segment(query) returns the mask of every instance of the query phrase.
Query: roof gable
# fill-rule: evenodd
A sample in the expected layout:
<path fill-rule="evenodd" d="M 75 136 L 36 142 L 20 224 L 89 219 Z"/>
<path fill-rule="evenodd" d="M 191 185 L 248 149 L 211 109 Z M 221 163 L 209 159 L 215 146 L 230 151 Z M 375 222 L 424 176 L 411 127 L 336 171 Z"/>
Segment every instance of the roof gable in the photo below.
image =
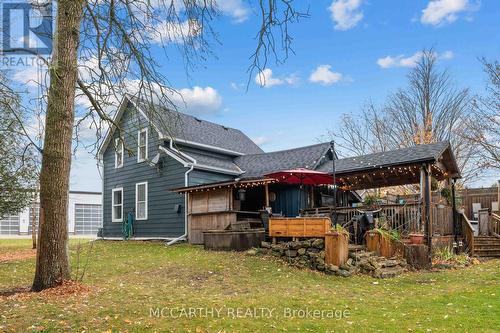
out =
<path fill-rule="evenodd" d="M 340 159 L 336 160 L 336 172 L 339 174 L 345 174 L 389 166 L 412 164 L 423 162 L 437 162 L 445 152 L 452 155 L 450 143 L 446 141 L 436 143 L 417 145 L 410 147 L 392 150 L 384 152 L 375 153 Z M 447 167 L 450 171 L 459 175 L 459 171 L 453 158 L 449 158 L 447 162 Z M 329 172 L 332 170 L 332 163 L 327 163 L 320 166 L 318 170 Z"/>
<path fill-rule="evenodd" d="M 233 156 L 248 154 L 263 153 L 262 149 L 240 130 L 207 121 L 176 111 L 168 110 L 157 105 L 152 105 L 131 96 L 125 95 L 120 104 L 113 120 L 114 124 L 119 122 L 128 106 L 133 106 L 150 122 L 152 126 L 158 133 L 161 138 L 170 139 L 180 142 L 186 145 L 192 145 L 203 149 L 216 151 Z M 99 150 L 99 154 L 103 154 L 108 145 L 115 130 L 115 126 L 112 126 L 108 131 L 102 144 Z M 149 109 L 152 107 L 161 109 L 153 112 Z"/>
<path fill-rule="evenodd" d="M 262 149 L 240 130 L 203 120 L 199 118 L 179 112 L 170 110 L 157 105 L 150 104 L 136 99 L 133 103 L 142 109 L 144 113 L 151 115 L 151 120 L 159 129 L 167 139 L 172 138 L 177 141 L 187 145 L 191 145 L 210 150 L 220 151 L 235 156 L 247 154 L 263 153 Z M 160 108 L 155 112 L 151 112 L 151 108 Z"/>

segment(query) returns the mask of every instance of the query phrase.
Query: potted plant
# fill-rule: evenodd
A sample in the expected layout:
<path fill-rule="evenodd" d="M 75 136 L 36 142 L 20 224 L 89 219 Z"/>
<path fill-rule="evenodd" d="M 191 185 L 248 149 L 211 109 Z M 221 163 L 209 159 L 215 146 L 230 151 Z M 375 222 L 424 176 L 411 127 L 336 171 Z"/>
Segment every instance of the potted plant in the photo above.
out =
<path fill-rule="evenodd" d="M 370 251 L 375 252 L 379 255 L 389 258 L 400 252 L 400 246 L 398 246 L 401 237 L 398 231 L 394 230 L 387 230 L 380 228 L 376 228 L 367 232 L 366 239 L 367 249 Z"/>
<path fill-rule="evenodd" d="M 418 245 L 419 244 L 423 244 L 425 235 L 422 233 L 411 233 L 410 235 L 409 233 L 410 244 Z"/>
<path fill-rule="evenodd" d="M 450 205 L 451 205 L 452 194 L 450 189 L 446 187 L 445 187 L 441 189 L 441 196 L 445 199 L 447 204 Z"/>
<path fill-rule="evenodd" d="M 369 194 L 364 198 L 363 203 L 365 207 L 373 209 L 374 208 L 379 204 L 379 197 L 375 194 Z"/>
<path fill-rule="evenodd" d="M 332 265 L 339 266 L 347 262 L 348 258 L 348 247 L 349 233 L 343 226 L 336 224 L 338 225 L 333 226 L 329 232 L 325 234 L 325 262 Z"/>
<path fill-rule="evenodd" d="M 379 247 L 380 239 L 380 233 L 376 230 L 378 229 L 373 229 L 366 232 L 365 237 L 367 250 L 371 252 L 377 252 Z"/>
<path fill-rule="evenodd" d="M 350 234 L 344 227 L 339 224 L 336 225 L 331 227 L 330 232 L 332 234 L 339 234 L 344 236 L 348 239 Z"/>

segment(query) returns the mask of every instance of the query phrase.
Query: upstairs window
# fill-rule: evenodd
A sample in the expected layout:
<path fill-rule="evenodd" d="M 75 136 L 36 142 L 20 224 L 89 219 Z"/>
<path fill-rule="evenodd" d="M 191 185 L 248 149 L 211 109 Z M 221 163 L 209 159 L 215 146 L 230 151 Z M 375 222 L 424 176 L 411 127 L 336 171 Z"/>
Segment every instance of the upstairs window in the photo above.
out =
<path fill-rule="evenodd" d="M 148 214 L 148 185 L 147 181 L 142 183 L 137 183 L 136 186 L 136 220 L 147 220 Z"/>
<path fill-rule="evenodd" d="M 118 138 L 116 138 L 115 141 L 115 168 L 119 168 L 123 166 L 123 160 L 124 146 L 122 141 Z"/>
<path fill-rule="evenodd" d="M 148 132 L 147 128 L 146 128 L 139 131 L 137 140 L 138 144 L 137 150 L 138 158 L 138 162 L 142 162 L 146 160 L 148 157 Z"/>
<path fill-rule="evenodd" d="M 123 218 L 123 188 L 117 188 L 112 190 L 112 222 L 122 222 Z"/>

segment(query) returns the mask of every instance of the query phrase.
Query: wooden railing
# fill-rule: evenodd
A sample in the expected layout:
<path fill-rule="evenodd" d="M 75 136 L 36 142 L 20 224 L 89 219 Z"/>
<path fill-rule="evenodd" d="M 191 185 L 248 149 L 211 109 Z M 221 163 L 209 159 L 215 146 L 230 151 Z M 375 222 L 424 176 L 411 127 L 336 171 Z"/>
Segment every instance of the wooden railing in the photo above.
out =
<path fill-rule="evenodd" d="M 469 254 L 474 255 L 474 230 L 469 220 L 463 212 L 459 213 L 460 212 L 455 212 L 460 229 L 463 237 L 464 237 L 463 241 L 465 246 L 464 247 L 465 251 L 471 253 Z"/>
<path fill-rule="evenodd" d="M 421 217 L 421 206 L 417 203 L 409 203 L 405 204 L 383 204 L 377 207 L 386 219 L 389 229 L 398 230 L 401 234 L 406 235 L 413 232 L 423 232 L 424 228 L 420 221 Z M 452 207 L 431 203 L 431 211 L 433 223 L 432 233 L 442 235 L 453 235 L 453 222 Z M 337 212 L 345 215 L 344 220 L 349 221 L 355 216 L 368 209 L 364 207 L 338 207 Z M 323 215 L 330 216 L 334 210 L 330 207 L 320 207 L 318 208 L 312 208 L 303 210 L 303 214 L 308 215 Z"/>
<path fill-rule="evenodd" d="M 378 207 L 381 213 L 386 217 L 387 223 L 391 229 L 397 230 L 404 234 L 419 231 L 420 219 L 420 212 L 418 204 L 408 204 L 404 205 L 398 204 L 383 204 Z M 355 216 L 362 214 L 362 213 L 369 208 L 363 207 L 338 207 L 336 212 L 345 215 L 344 220 L 349 221 Z M 331 215 L 334 210 L 330 207 L 319 207 L 321 208 L 306 209 L 303 213 L 307 215 Z"/>
<path fill-rule="evenodd" d="M 497 211 L 496 213 L 492 213 L 490 219 L 489 223 L 489 227 L 491 235 L 496 236 L 494 237 L 500 238 L 500 216 Z"/>

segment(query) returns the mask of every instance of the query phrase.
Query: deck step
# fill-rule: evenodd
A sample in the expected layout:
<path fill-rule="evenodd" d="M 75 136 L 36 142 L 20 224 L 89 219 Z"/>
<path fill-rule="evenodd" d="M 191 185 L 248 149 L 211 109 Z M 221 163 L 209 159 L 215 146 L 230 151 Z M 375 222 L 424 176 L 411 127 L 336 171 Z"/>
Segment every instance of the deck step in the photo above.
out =
<path fill-rule="evenodd" d="M 500 257 L 500 238 L 495 237 L 491 236 L 475 236 L 474 239 L 474 255 L 481 257 Z"/>
<path fill-rule="evenodd" d="M 474 247 L 496 247 L 500 248 L 500 243 L 474 243 Z"/>
<path fill-rule="evenodd" d="M 500 257 L 500 251 L 482 251 L 480 252 L 474 252 L 474 255 L 478 257 L 498 258 Z"/>

